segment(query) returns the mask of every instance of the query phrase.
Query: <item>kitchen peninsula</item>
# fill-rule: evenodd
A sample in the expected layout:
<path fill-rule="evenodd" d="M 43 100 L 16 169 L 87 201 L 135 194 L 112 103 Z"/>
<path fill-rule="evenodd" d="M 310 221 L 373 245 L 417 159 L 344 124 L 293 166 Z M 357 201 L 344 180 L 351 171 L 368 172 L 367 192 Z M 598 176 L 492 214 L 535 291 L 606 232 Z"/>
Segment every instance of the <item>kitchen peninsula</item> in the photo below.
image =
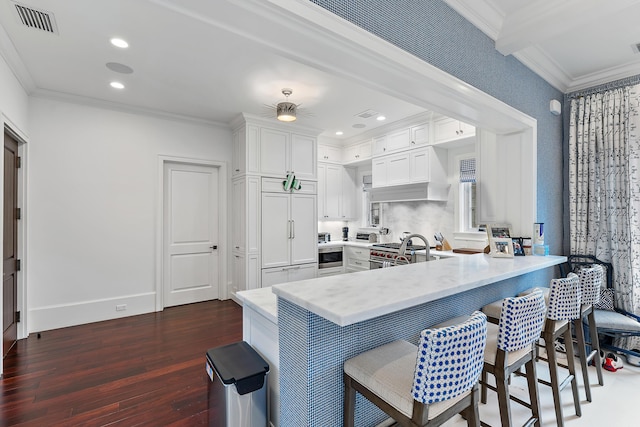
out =
<path fill-rule="evenodd" d="M 567 260 L 561 256 L 536 257 L 532 256 L 498 259 L 483 254 L 479 254 L 442 260 L 281 284 L 272 287 L 273 297 L 265 289 L 241 292 L 239 295 L 245 305 L 245 312 L 261 310 L 277 322 L 278 357 L 279 391 L 280 413 L 275 418 L 281 426 L 319 425 L 326 426 L 339 426 L 342 422 L 342 365 L 345 360 L 358 354 L 397 339 L 404 339 L 416 343 L 421 330 L 448 319 L 469 313 L 492 301 L 511 295 L 532 286 L 547 286 L 549 278 L 555 276 L 554 266 Z M 387 416 L 359 396 L 356 402 L 356 417 L 358 425 L 373 426 L 384 420 Z M 278 309 L 274 313 L 276 297 Z"/>

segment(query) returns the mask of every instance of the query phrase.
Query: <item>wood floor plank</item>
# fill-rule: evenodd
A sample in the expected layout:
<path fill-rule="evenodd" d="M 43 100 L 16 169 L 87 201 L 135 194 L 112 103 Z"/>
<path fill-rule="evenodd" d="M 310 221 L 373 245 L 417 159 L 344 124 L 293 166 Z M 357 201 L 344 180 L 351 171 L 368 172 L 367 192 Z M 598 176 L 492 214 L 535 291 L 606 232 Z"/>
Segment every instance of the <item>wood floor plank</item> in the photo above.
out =
<path fill-rule="evenodd" d="M 208 378 L 204 369 L 206 349 L 242 340 L 242 309 L 234 302 L 217 300 L 165 309 L 161 312 L 42 332 L 40 340 L 34 333 L 28 339 L 20 340 L 4 361 L 4 377 L 0 382 L 0 426 L 46 426 L 61 425 L 111 426 L 164 425 L 183 426 L 206 425 L 208 420 L 207 395 Z"/>

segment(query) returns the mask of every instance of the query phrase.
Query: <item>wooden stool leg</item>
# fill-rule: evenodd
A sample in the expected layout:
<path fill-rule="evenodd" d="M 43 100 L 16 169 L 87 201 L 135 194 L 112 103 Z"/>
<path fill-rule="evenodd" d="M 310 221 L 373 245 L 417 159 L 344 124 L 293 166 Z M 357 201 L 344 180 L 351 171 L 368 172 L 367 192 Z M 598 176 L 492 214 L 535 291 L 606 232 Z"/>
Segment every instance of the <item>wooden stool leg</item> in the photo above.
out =
<path fill-rule="evenodd" d="M 511 427 L 510 395 L 509 392 L 508 377 L 504 378 L 504 372 L 496 372 L 495 377 L 501 422 L 502 427 Z"/>
<path fill-rule="evenodd" d="M 554 403 L 557 425 L 559 427 L 564 427 L 563 419 L 561 399 L 559 387 L 559 378 L 558 373 L 557 358 L 554 345 L 554 336 L 550 333 L 544 337 L 546 352 L 547 352 L 548 366 L 550 374 L 550 380 Z"/>
<path fill-rule="evenodd" d="M 354 427 L 355 409 L 355 405 L 356 391 L 351 385 L 351 377 L 344 373 L 344 384 L 345 388 L 344 390 L 345 396 L 344 394 L 343 423 L 344 427 Z"/>
<path fill-rule="evenodd" d="M 538 385 L 535 360 L 529 360 L 525 365 L 530 401 L 532 415 L 537 421 L 533 424 L 537 427 L 541 427 L 540 412 L 540 403 L 538 389 Z"/>
<path fill-rule="evenodd" d="M 595 320 L 594 308 L 593 307 L 588 315 L 588 320 L 590 336 L 591 346 L 592 351 L 595 351 L 595 354 L 593 358 L 595 365 L 597 373 L 599 385 L 603 385 L 602 365 L 602 361 L 600 355 L 600 348 L 598 335 Z"/>
<path fill-rule="evenodd" d="M 463 411 L 462 416 L 466 419 L 468 427 L 479 427 L 481 426 L 478 407 L 479 403 L 479 396 L 480 392 L 477 382 L 471 392 L 471 405 Z"/>
<path fill-rule="evenodd" d="M 573 321 L 574 330 L 575 332 L 578 349 L 578 353 L 582 372 L 583 380 L 585 391 L 587 401 L 591 402 L 592 398 L 590 388 L 590 383 L 588 371 L 588 358 L 586 350 L 586 345 L 584 333 L 584 329 L 582 323 L 582 317 Z"/>
<path fill-rule="evenodd" d="M 483 369 L 481 376 L 481 384 L 482 382 L 481 389 L 481 402 L 486 405 L 487 399 L 487 387 L 486 385 L 488 378 L 486 370 Z"/>
<path fill-rule="evenodd" d="M 576 374 L 575 363 L 575 355 L 573 350 L 572 337 L 571 333 L 570 324 L 567 324 L 567 328 L 563 334 L 566 350 L 566 354 L 568 363 L 568 367 L 571 378 L 571 382 L 574 404 L 575 411 L 577 416 L 581 416 L 581 411 L 579 394 Z"/>

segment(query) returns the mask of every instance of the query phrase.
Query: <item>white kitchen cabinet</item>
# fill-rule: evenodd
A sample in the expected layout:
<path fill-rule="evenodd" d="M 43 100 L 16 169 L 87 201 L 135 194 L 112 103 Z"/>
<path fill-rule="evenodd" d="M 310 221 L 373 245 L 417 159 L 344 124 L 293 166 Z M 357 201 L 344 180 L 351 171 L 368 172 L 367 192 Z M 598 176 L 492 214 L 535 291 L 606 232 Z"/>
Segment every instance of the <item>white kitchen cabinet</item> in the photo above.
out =
<path fill-rule="evenodd" d="M 335 219 L 340 218 L 341 214 L 342 180 L 343 167 L 341 165 L 318 163 L 318 219 L 322 220 Z"/>
<path fill-rule="evenodd" d="M 429 140 L 429 126 L 428 122 L 423 124 L 417 125 L 410 127 L 410 137 L 412 146 L 418 146 L 428 144 Z"/>
<path fill-rule="evenodd" d="M 282 181 L 275 179 L 262 178 L 262 185 L 261 210 L 262 216 L 261 239 L 262 268 L 284 267 L 296 264 L 317 263 L 317 219 L 316 182 L 302 181 L 302 189 L 286 193 L 282 188 Z"/>
<path fill-rule="evenodd" d="M 260 130 L 260 172 L 262 175 L 278 177 L 285 177 L 288 173 L 293 172 L 298 179 L 316 179 L 316 160 L 317 154 L 316 137 L 301 135 L 280 130 L 262 127 Z"/>
<path fill-rule="evenodd" d="M 379 157 L 374 159 L 372 166 L 372 186 L 376 188 L 408 184 L 431 182 L 445 184 L 447 179 L 447 153 L 445 149 L 437 148 L 430 146 L 409 150 L 399 153 Z"/>
<path fill-rule="evenodd" d="M 342 161 L 342 149 L 339 147 L 330 145 L 320 144 L 318 146 L 318 161 L 324 162 L 328 162 L 339 163 Z"/>
<path fill-rule="evenodd" d="M 318 163 L 318 220 L 344 220 L 354 218 L 356 214 L 356 169 L 333 164 Z"/>
<path fill-rule="evenodd" d="M 343 161 L 345 164 L 362 162 L 370 159 L 372 154 L 372 144 L 371 140 L 367 140 L 346 147 L 344 148 Z"/>
<path fill-rule="evenodd" d="M 344 247 L 345 262 L 344 260 L 345 270 L 346 273 L 369 270 L 369 248 L 349 246 Z"/>
<path fill-rule="evenodd" d="M 232 201 L 234 215 L 232 219 L 232 232 L 233 280 L 233 291 L 259 288 L 260 284 L 260 265 L 258 261 L 260 250 L 260 217 L 259 213 L 260 199 L 260 178 L 256 176 L 245 176 L 234 178 L 232 185 L 233 190 Z"/>
<path fill-rule="evenodd" d="M 434 144 L 437 144 L 475 136 L 475 127 L 454 119 L 448 118 L 447 118 L 434 121 Z"/>
<path fill-rule="evenodd" d="M 346 220 L 356 218 L 357 214 L 357 200 L 356 200 L 358 192 L 357 175 L 357 169 L 348 167 L 343 167 L 342 172 L 342 190 L 340 207 L 341 209 L 341 219 Z"/>
<path fill-rule="evenodd" d="M 372 139 L 373 150 L 373 156 L 383 155 L 411 147 L 410 131 L 409 127 L 391 132 L 383 136 L 376 137 Z"/>
<path fill-rule="evenodd" d="M 277 284 L 295 281 L 317 278 L 317 263 L 312 263 L 310 264 L 302 264 L 284 267 L 266 268 L 262 270 L 262 287 L 268 287 Z"/>
<path fill-rule="evenodd" d="M 246 123 L 242 123 L 241 125 L 237 126 L 232 135 L 233 146 L 232 159 L 232 176 L 234 177 L 249 173 L 260 173 L 259 159 L 257 153 L 259 153 L 259 133 L 260 131 L 258 126 Z"/>

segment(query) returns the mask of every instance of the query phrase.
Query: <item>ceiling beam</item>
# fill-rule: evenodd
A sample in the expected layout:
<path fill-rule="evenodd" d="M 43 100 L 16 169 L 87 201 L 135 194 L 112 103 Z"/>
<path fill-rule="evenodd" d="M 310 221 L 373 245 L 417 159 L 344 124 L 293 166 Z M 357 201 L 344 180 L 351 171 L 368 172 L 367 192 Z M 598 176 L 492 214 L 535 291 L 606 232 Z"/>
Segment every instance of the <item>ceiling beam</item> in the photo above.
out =
<path fill-rule="evenodd" d="M 565 0 L 560 2 L 556 0 L 538 0 L 530 3 L 526 6 L 505 17 L 500 33 L 495 42 L 497 50 L 505 56 L 519 51 L 533 45 L 583 27 L 588 31 L 587 24 L 596 22 L 606 16 L 613 15 L 631 6 L 639 4 L 637 0 Z"/>

